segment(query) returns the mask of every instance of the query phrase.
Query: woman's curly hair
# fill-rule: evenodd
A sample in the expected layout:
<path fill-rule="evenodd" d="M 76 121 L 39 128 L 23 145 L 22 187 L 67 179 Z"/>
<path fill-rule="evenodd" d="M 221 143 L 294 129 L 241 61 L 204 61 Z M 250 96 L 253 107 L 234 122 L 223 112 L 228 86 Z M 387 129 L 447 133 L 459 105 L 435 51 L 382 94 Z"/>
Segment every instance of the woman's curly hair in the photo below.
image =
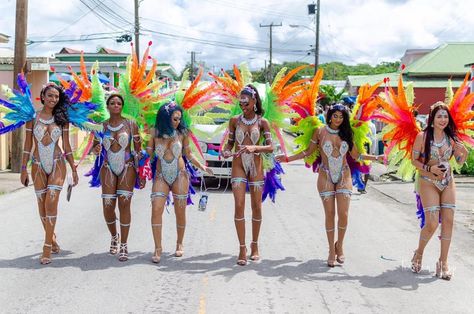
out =
<path fill-rule="evenodd" d="M 53 115 L 55 124 L 63 128 L 69 121 L 69 116 L 67 110 L 68 106 L 70 106 L 70 102 L 69 98 L 61 87 L 55 84 L 48 84 L 41 90 L 40 95 L 40 99 L 42 104 L 44 104 L 44 96 L 49 89 L 56 89 L 59 93 L 59 98 L 58 102 L 53 109 L 52 113 Z"/>

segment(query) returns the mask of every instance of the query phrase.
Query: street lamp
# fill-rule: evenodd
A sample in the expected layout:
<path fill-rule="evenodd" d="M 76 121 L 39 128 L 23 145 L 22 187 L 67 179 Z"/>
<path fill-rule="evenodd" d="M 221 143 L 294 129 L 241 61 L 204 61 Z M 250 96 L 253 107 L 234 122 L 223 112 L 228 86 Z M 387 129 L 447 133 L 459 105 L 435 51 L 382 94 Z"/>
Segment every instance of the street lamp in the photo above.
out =
<path fill-rule="evenodd" d="M 296 24 L 290 24 L 289 26 L 293 28 L 305 28 L 311 31 L 315 34 L 315 42 L 314 51 L 315 57 L 314 61 L 315 67 L 315 73 L 316 73 L 318 65 L 318 52 L 316 48 L 317 46 L 318 38 L 316 30 L 310 27 L 304 25 Z"/>
<path fill-rule="evenodd" d="M 320 5 L 320 0 L 317 0 L 317 3 L 308 5 L 308 14 L 310 15 L 314 15 L 315 17 L 314 22 L 315 20 L 315 29 L 313 29 L 307 26 L 303 25 L 298 25 L 292 24 L 288 26 L 295 28 L 298 27 L 306 28 L 314 32 L 315 36 L 315 44 L 314 48 L 315 54 L 315 66 L 314 73 L 316 74 L 319 64 L 319 27 Z"/>

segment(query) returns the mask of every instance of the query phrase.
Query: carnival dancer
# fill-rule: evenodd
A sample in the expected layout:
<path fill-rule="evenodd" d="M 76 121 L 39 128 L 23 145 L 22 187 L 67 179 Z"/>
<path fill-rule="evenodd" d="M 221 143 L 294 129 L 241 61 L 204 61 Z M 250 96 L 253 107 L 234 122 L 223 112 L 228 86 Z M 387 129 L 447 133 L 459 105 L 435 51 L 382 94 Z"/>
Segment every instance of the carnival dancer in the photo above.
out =
<path fill-rule="evenodd" d="M 32 102 L 30 89 L 23 73 L 18 75 L 18 85 L 21 91 L 12 91 L 6 87 L 4 91 L 9 100 L 0 100 L 1 110 L 7 113 L 0 123 L 0 135 L 25 125 L 26 134 L 25 138 L 20 180 L 23 185 L 28 186 L 29 180 L 27 165 L 31 158 L 32 162 L 31 173 L 35 190 L 40 217 L 45 231 L 45 239 L 40 264 L 51 264 L 51 253 L 57 254 L 60 250 L 54 233 L 57 219 L 59 195 L 62 189 L 66 175 L 66 160 L 72 171 L 73 186 L 77 185 L 78 178 L 69 140 L 69 128 L 70 122 L 80 127 L 82 122 L 92 125 L 87 118 L 94 106 L 86 106 L 80 103 L 75 103 L 73 107 L 68 96 L 62 88 L 53 83 L 47 85 L 41 90 L 40 100 L 43 105 L 42 109 L 36 113 Z M 81 111 L 84 115 L 80 122 L 76 120 L 75 111 Z M 62 143 L 62 151 L 59 143 L 60 139 Z M 35 150 L 31 151 L 34 143 Z"/>
<path fill-rule="evenodd" d="M 108 120 L 104 122 L 104 131 L 102 140 L 102 144 L 97 140 L 94 149 L 95 153 L 104 158 L 103 164 L 100 170 L 100 180 L 102 189 L 103 211 L 104 217 L 111 236 L 111 242 L 109 252 L 114 255 L 119 253 L 118 257 L 119 261 L 128 261 L 128 247 L 127 243 L 131 220 L 131 212 L 130 207 L 137 176 L 137 165 L 134 158 L 140 159 L 141 149 L 141 138 L 136 124 L 133 120 L 125 119 L 122 115 L 122 111 L 124 100 L 120 94 L 113 94 L 108 97 L 106 103 L 110 116 Z M 120 234 L 117 230 L 115 209 L 117 205 L 117 200 L 120 217 Z"/>
<path fill-rule="evenodd" d="M 436 264 L 436 276 L 442 279 L 450 280 L 452 275 L 447 262 L 449 249 L 451 241 L 455 208 L 455 186 L 452 168 L 465 163 L 468 153 L 463 143 L 473 145 L 474 141 L 469 135 L 473 128 L 471 120 L 473 115 L 471 108 L 474 103 L 474 94 L 467 95 L 468 87 L 468 74 L 464 81 L 451 99 L 447 99 L 449 106 L 442 102 L 438 102 L 431 106 L 427 126 L 421 132 L 413 114 L 415 108 L 412 103 L 413 97 L 405 94 L 401 75 L 399 81 L 397 94 L 390 88 L 386 89 L 386 100 L 383 104 L 383 110 L 377 118 L 387 124 L 384 137 L 388 144 L 387 156 L 389 160 L 397 162 L 410 155 L 411 159 L 404 159 L 400 165 L 400 173 L 403 178 L 409 179 L 413 177 L 413 170 L 417 172 L 415 182 L 418 209 L 417 214 L 421 222 L 421 230 L 417 247 L 411 261 L 411 268 L 414 273 L 419 273 L 422 269 L 422 259 L 425 247 L 437 229 L 439 223 L 441 223 L 441 232 L 439 237 L 441 244 L 440 256 Z"/>
<path fill-rule="evenodd" d="M 127 61 L 126 71 L 119 78 L 119 91 L 109 96 L 106 103 L 110 118 L 103 122 L 104 132 L 96 136 L 94 150 L 98 156 L 92 169 L 88 175 L 92 176 L 90 184 L 95 187 L 102 185 L 102 197 L 104 216 L 111 238 L 109 253 L 113 255 L 118 254 L 118 261 L 128 261 L 128 237 L 131 220 L 131 202 L 134 188 L 143 188 L 145 183 L 140 167 L 146 158 L 146 154 L 141 150 L 142 140 L 139 128 L 143 128 L 145 119 L 144 114 L 157 98 L 153 96 L 154 90 L 159 87 L 159 83 L 153 79 L 157 64 L 156 60 L 151 58 L 152 63 L 151 70 L 146 74 L 150 45 L 151 41 L 143 56 L 142 62 L 138 62 L 138 58 L 134 51 Z M 115 209 L 117 202 L 120 214 L 120 234 L 117 229 Z"/>
<path fill-rule="evenodd" d="M 213 176 L 212 170 L 206 166 L 198 141 L 194 134 L 197 130 L 192 121 L 199 118 L 191 113 L 200 112 L 213 105 L 214 89 L 214 84 L 207 85 L 199 83 L 203 73 L 202 68 L 193 82 L 188 87 L 189 71 L 184 72 L 178 89 L 170 94 L 163 94 L 162 97 L 172 96 L 173 99 L 167 98 L 157 103 L 146 113 L 147 123 L 150 127 L 151 137 L 146 149 L 147 154 L 153 161 L 151 166 L 153 174 L 147 178 L 153 180 L 151 198 L 152 206 L 151 223 L 155 247 L 152 262 L 157 263 L 161 262 L 162 246 L 162 215 L 165 207 L 169 202 L 169 194 L 172 194 L 176 217 L 177 237 L 175 256 L 180 258 L 184 253 L 183 244 L 186 221 L 185 209 L 187 205 L 193 204 L 192 195 L 196 193 L 190 183 L 190 179 L 205 179 L 195 171 L 195 167 Z M 149 120 L 154 115 L 154 121 Z"/>
<path fill-rule="evenodd" d="M 251 84 L 252 77 L 245 62 L 238 67 L 234 65 L 234 71 L 235 79 L 224 71 L 222 76 L 211 75 L 217 82 L 221 97 L 225 104 L 219 106 L 230 111 L 229 122 L 223 125 L 227 130 L 222 139 L 220 147 L 222 157 L 227 158 L 233 156 L 231 180 L 235 203 L 234 220 L 240 247 L 237 264 L 242 266 L 247 265 L 247 251 L 245 237 L 245 194 L 247 187 L 250 191 L 252 212 L 252 235 L 250 259 L 254 261 L 260 260 L 258 241 L 262 220 L 262 204 L 267 198 L 274 202 L 278 190 L 284 190 L 280 176 L 284 172 L 280 164 L 275 160 L 273 152 L 274 148 L 272 137 L 277 138 L 279 143 L 278 148 L 286 154 L 285 144 L 279 128 L 290 126 L 285 122 L 285 118 L 289 116 L 289 104 L 293 98 L 301 89 L 307 80 L 299 80 L 290 84 L 290 79 L 298 72 L 307 66 L 298 67 L 286 73 L 286 68 L 281 69 L 270 86 L 266 83 L 264 95 L 261 99 L 255 85 Z"/>
<path fill-rule="evenodd" d="M 351 117 L 347 107 L 341 104 L 331 105 L 326 116 L 327 125 L 322 125 L 320 121 L 315 115 L 315 105 L 318 95 L 318 88 L 323 72 L 319 70 L 308 88 L 295 102 L 293 108 L 302 116 L 294 130 L 303 133 L 294 142 L 300 146 L 294 155 L 290 156 L 278 155 L 277 160 L 281 162 L 290 162 L 304 158 L 307 164 L 313 165 L 313 170 L 318 170 L 317 188 L 321 197 L 325 212 L 325 225 L 327 238 L 329 246 L 329 255 L 327 261 L 328 267 L 334 267 L 336 261 L 342 265 L 345 261 L 343 249 L 343 243 L 348 223 L 348 214 L 352 192 L 353 182 L 361 184 L 359 168 L 355 166 L 356 162 L 375 161 L 382 160 L 381 156 L 361 154 L 364 149 L 364 143 L 370 140 L 365 136 L 368 132 L 367 122 L 370 117 L 370 113 L 375 110 L 373 94 L 377 86 L 370 88 L 364 85 Z M 336 228 L 335 217 L 337 211 L 338 220 Z M 336 230 L 338 235 L 336 243 L 335 238 Z"/>
<path fill-rule="evenodd" d="M 273 153 L 273 146 L 271 137 L 270 128 L 268 121 L 262 117 L 263 113 L 261 100 L 257 90 L 253 85 L 247 85 L 242 89 L 239 100 L 242 111 L 241 115 L 232 118 L 229 123 L 229 135 L 227 143 L 223 149 L 222 156 L 225 158 L 233 157 L 232 164 L 231 181 L 235 204 L 235 212 L 234 217 L 240 248 L 237 264 L 243 266 L 247 264 L 247 251 L 245 241 L 245 195 L 247 183 L 249 185 L 252 209 L 252 237 L 250 258 L 253 260 L 259 260 L 258 241 L 262 217 L 262 194 L 264 183 L 264 179 L 263 160 L 260 153 Z M 265 138 L 263 143 L 259 140 L 262 136 Z M 235 155 L 230 151 L 235 148 Z"/>
<path fill-rule="evenodd" d="M 155 248 L 152 260 L 155 263 L 159 263 L 161 259 L 162 247 L 162 215 L 170 192 L 172 192 L 174 206 L 176 218 L 177 238 L 175 256 L 180 257 L 184 254 L 183 242 L 186 224 L 186 214 L 185 212 L 188 202 L 190 183 L 190 176 L 189 171 L 194 171 L 187 164 L 188 161 L 198 168 L 210 175 L 213 175 L 212 170 L 201 163 L 194 155 L 191 151 L 191 142 L 189 129 L 184 119 L 184 112 L 182 107 L 173 102 L 169 102 L 161 106 L 156 117 L 155 129 L 151 130 L 152 136 L 146 148 L 147 152 L 150 156 L 155 155 L 156 159 L 151 197 L 152 205 L 152 211 L 151 222 Z"/>

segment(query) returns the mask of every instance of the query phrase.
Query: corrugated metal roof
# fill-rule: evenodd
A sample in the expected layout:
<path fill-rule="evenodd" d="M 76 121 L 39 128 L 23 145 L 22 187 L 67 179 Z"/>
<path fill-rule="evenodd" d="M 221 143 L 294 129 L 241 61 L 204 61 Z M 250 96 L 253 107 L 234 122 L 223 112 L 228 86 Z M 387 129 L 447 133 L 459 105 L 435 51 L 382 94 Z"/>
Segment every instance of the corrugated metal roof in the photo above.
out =
<path fill-rule="evenodd" d="M 398 78 L 399 73 L 395 72 L 393 73 L 387 73 L 372 75 L 352 75 L 348 76 L 348 81 L 350 85 L 350 86 L 354 87 L 355 86 L 361 86 L 368 83 L 368 84 L 373 85 L 383 80 L 388 77 L 392 82 L 397 80 Z"/>
<path fill-rule="evenodd" d="M 407 67 L 404 72 L 409 76 L 422 76 L 445 75 L 455 75 L 464 76 L 466 72 L 465 65 L 473 61 L 474 51 L 474 42 L 462 42 L 457 43 L 445 43 L 423 57 L 409 65 Z"/>
<path fill-rule="evenodd" d="M 367 84 L 373 85 L 381 81 L 385 78 L 389 78 L 391 86 L 395 87 L 398 83 L 399 73 L 395 72 L 393 73 L 389 73 L 373 75 L 355 76 L 348 76 L 348 82 L 351 87 L 358 87 L 362 85 Z M 404 85 L 412 81 L 414 88 L 446 88 L 448 85 L 448 81 L 449 77 L 447 76 L 444 78 L 435 78 L 413 77 L 408 77 L 404 73 Z M 452 87 L 459 87 L 463 79 L 461 78 L 452 78 Z"/>

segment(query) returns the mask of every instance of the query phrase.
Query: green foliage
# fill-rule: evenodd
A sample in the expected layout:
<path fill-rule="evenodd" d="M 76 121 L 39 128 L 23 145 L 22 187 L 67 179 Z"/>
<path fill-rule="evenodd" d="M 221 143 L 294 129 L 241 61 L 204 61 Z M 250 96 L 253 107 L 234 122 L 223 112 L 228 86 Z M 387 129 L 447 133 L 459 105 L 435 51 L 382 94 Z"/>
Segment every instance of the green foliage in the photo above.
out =
<path fill-rule="evenodd" d="M 343 95 L 346 91 L 344 89 L 342 90 L 338 93 L 333 85 L 323 85 L 320 87 L 320 91 L 323 95 L 319 102 L 322 106 L 329 105 L 338 102 L 342 101 Z"/>
<path fill-rule="evenodd" d="M 340 62 L 333 62 L 324 64 L 320 66 L 324 71 L 324 75 L 323 79 L 328 80 L 346 80 L 348 75 L 369 75 L 387 73 L 396 72 L 400 66 L 400 62 L 382 62 L 374 67 L 368 64 L 346 65 Z"/>
<path fill-rule="evenodd" d="M 396 72 L 400 66 L 400 62 L 382 62 L 376 66 L 372 66 L 368 64 L 346 65 L 340 62 L 332 62 L 319 65 L 324 71 L 323 80 L 346 80 L 348 75 L 371 75 L 376 74 Z M 289 71 L 301 65 L 309 64 L 304 62 L 285 62 L 282 64 L 273 64 L 273 76 L 283 67 L 287 67 Z M 267 72 L 263 69 L 252 72 L 254 82 L 258 82 L 263 83 L 267 81 Z M 314 67 L 309 67 L 301 71 L 296 75 L 294 77 L 291 81 L 292 82 L 305 77 L 312 77 L 314 74 Z M 232 70 L 227 72 L 231 74 Z"/>
<path fill-rule="evenodd" d="M 461 170 L 461 174 L 472 175 L 474 175 L 474 150 L 470 149 L 468 149 L 469 151 L 469 153 L 465 163 L 462 167 Z"/>

